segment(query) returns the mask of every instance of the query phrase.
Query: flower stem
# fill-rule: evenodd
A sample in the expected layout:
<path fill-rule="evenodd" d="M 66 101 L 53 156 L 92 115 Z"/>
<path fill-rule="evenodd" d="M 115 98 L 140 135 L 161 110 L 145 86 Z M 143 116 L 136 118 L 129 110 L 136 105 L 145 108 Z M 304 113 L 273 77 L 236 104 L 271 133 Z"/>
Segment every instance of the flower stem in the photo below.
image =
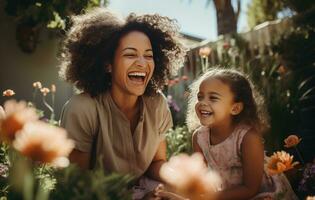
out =
<path fill-rule="evenodd" d="M 299 151 L 297 147 L 298 146 L 294 146 L 294 148 L 299 158 L 299 159 L 304 167 L 305 164 L 304 159 L 303 160 L 302 156 Z"/>
<path fill-rule="evenodd" d="M 45 96 L 43 96 L 43 102 L 46 107 L 50 110 L 51 114 L 50 121 L 53 121 L 54 119 L 54 110 L 47 102 L 45 98 Z"/>
<path fill-rule="evenodd" d="M 35 103 L 37 91 L 37 88 L 35 88 L 33 93 L 33 97 L 32 102 L 34 106 L 35 107 L 36 107 Z"/>

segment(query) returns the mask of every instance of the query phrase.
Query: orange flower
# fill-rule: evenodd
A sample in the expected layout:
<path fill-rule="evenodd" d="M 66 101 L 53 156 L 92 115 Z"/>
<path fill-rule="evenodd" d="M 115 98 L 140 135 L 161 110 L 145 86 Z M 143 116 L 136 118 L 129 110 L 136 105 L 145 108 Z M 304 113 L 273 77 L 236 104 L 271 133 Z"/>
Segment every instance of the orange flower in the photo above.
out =
<path fill-rule="evenodd" d="M 307 196 L 306 200 L 315 200 L 315 196 Z"/>
<path fill-rule="evenodd" d="M 9 89 L 8 89 L 4 91 L 3 92 L 3 96 L 9 97 L 15 95 L 15 92 L 13 90 Z"/>
<path fill-rule="evenodd" d="M 54 93 L 56 92 L 56 88 L 55 84 L 52 84 L 51 87 L 51 92 Z"/>
<path fill-rule="evenodd" d="M 297 136 L 295 135 L 291 135 L 287 137 L 284 141 L 285 145 L 283 145 L 287 148 L 290 148 L 295 146 L 300 143 L 301 139 Z"/>
<path fill-rule="evenodd" d="M 204 48 L 200 48 L 199 51 L 199 55 L 204 58 L 208 57 L 210 54 L 212 50 L 210 47 L 202 47 Z"/>
<path fill-rule="evenodd" d="M 207 199 L 214 199 L 215 195 L 215 191 L 219 189 L 221 185 L 221 181 L 218 175 L 211 171 L 209 171 L 207 167 L 204 163 L 202 155 L 198 153 L 194 153 L 191 157 L 187 155 L 183 154 L 176 156 L 172 157 L 168 162 L 163 165 L 160 172 L 162 179 L 174 189 L 174 192 L 188 198 L 196 200 Z"/>
<path fill-rule="evenodd" d="M 189 78 L 187 75 L 184 75 L 180 78 L 183 80 L 185 81 L 190 79 Z"/>
<path fill-rule="evenodd" d="M 37 81 L 38 82 L 34 82 L 33 85 L 34 88 L 41 89 L 42 87 L 42 86 L 41 82 Z"/>
<path fill-rule="evenodd" d="M 180 79 L 179 78 L 175 78 L 174 81 L 175 85 L 176 84 L 180 82 Z"/>
<path fill-rule="evenodd" d="M 270 157 L 268 162 L 267 165 L 267 169 L 270 175 L 278 174 L 293 168 L 294 166 L 298 164 L 298 162 L 296 162 L 292 163 L 294 157 L 284 151 L 279 151 L 277 152 L 276 152 Z"/>
<path fill-rule="evenodd" d="M 40 90 L 44 97 L 45 96 L 50 92 L 50 89 L 45 87 Z"/>
<path fill-rule="evenodd" d="M 74 147 L 74 142 L 67 138 L 67 134 L 65 130 L 61 128 L 39 121 L 35 122 L 27 123 L 17 136 L 13 143 L 13 147 L 18 150 L 21 154 L 30 158 L 35 161 L 38 161 L 43 163 L 47 163 L 58 166 L 63 167 L 67 166 L 69 163 L 67 157 Z"/>
<path fill-rule="evenodd" d="M 26 102 L 23 101 L 17 102 L 14 100 L 8 100 L 10 101 L 6 101 L 4 105 L 5 115 L 1 120 L 0 118 L 0 138 L 1 138 L 8 142 L 12 142 L 15 138 L 16 133 L 23 128 L 23 127 L 27 122 L 34 121 L 38 119 L 38 117 L 34 108 L 28 107 L 27 106 Z"/>
<path fill-rule="evenodd" d="M 168 87 L 172 87 L 175 83 L 175 81 L 171 79 L 169 80 L 168 81 L 168 85 L 167 83 Z"/>
<path fill-rule="evenodd" d="M 226 42 L 223 44 L 223 49 L 227 50 L 231 47 L 230 43 Z"/>

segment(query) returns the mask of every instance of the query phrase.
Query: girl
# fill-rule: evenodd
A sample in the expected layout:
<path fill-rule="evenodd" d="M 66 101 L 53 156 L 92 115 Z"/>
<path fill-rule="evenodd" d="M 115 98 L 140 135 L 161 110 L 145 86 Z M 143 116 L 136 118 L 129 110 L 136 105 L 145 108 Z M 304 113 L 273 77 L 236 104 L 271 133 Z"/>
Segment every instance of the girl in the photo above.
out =
<path fill-rule="evenodd" d="M 202 153 L 208 166 L 217 172 L 221 176 L 222 180 L 221 188 L 218 188 L 218 199 L 256 199 L 273 198 L 279 195 L 283 195 L 283 199 L 297 199 L 284 175 L 275 176 L 269 177 L 264 170 L 264 150 L 262 137 L 262 133 L 267 127 L 267 119 L 264 111 L 262 108 L 262 101 L 253 89 L 251 82 L 242 73 L 229 69 L 212 69 L 200 77 L 192 86 L 192 92 L 189 104 L 187 121 L 190 129 L 196 129 L 193 135 L 193 145 L 194 151 Z"/>

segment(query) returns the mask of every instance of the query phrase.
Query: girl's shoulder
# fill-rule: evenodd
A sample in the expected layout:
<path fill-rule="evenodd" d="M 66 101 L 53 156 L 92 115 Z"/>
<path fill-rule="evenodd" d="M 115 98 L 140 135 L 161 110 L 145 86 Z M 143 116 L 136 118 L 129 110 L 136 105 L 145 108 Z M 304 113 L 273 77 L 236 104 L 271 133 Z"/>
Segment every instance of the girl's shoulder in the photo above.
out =
<path fill-rule="evenodd" d="M 205 126 L 201 126 L 199 127 L 194 131 L 192 136 L 195 140 L 200 139 L 202 140 L 206 138 L 207 137 L 208 137 L 209 132 L 209 128 Z"/>

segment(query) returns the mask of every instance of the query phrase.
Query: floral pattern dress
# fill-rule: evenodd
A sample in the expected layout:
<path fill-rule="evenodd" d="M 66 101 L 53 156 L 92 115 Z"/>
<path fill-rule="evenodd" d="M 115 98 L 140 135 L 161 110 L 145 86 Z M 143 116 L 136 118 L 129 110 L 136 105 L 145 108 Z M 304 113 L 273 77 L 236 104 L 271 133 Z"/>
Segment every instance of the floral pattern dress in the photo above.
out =
<path fill-rule="evenodd" d="M 201 149 L 207 162 L 209 168 L 216 171 L 222 178 L 222 182 L 221 187 L 217 190 L 224 190 L 229 189 L 242 184 L 243 177 L 241 157 L 241 144 L 244 137 L 246 133 L 250 130 L 250 126 L 240 125 L 236 127 L 231 135 L 221 143 L 215 145 L 211 145 L 209 137 L 210 132 L 209 128 L 205 127 L 200 127 L 197 131 L 197 142 Z M 265 169 L 262 182 L 261 187 L 258 194 L 252 199 L 262 199 L 267 198 L 276 199 L 295 200 L 299 198 L 297 198 L 284 174 L 280 174 L 271 176 L 267 174 Z M 265 160 L 266 163 L 267 156 Z"/>

